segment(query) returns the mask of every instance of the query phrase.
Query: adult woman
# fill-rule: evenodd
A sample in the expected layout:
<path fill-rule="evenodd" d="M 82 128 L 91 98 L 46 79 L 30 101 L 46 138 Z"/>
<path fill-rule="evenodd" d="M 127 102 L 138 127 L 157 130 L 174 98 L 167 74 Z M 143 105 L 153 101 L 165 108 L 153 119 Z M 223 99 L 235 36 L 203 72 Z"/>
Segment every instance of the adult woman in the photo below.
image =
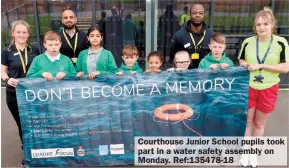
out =
<path fill-rule="evenodd" d="M 289 53 L 288 42 L 282 37 L 280 37 L 272 34 L 275 27 L 276 20 L 272 12 L 269 8 L 265 7 L 264 10 L 257 12 L 254 23 L 254 28 L 257 35 L 246 39 L 243 43 L 239 57 L 239 61 L 240 65 L 247 67 L 250 72 L 250 85 L 249 92 L 248 111 L 247 124 L 245 136 L 264 136 L 264 127 L 269 114 L 274 110 L 278 96 L 279 80 L 279 73 L 287 73 L 289 70 Z M 251 155 L 249 156 L 245 156 L 241 158 L 242 165 L 245 166 L 250 163 L 253 167 L 258 166 L 257 157 L 256 155 Z"/>
<path fill-rule="evenodd" d="M 17 86 L 18 82 L 17 78 L 22 78 L 26 77 L 26 74 L 31 63 L 35 56 L 39 55 L 39 52 L 37 48 L 32 46 L 27 43 L 29 36 L 29 25 L 25 21 L 19 20 L 12 23 L 11 29 L 12 41 L 10 45 L 2 50 L 1 61 L 1 78 L 7 83 L 6 90 L 6 102 L 9 109 L 13 117 L 17 124 L 20 137 L 22 143 L 22 133 L 20 120 L 17 102 L 16 95 L 15 87 Z M 22 163 L 23 165 L 23 160 Z"/>

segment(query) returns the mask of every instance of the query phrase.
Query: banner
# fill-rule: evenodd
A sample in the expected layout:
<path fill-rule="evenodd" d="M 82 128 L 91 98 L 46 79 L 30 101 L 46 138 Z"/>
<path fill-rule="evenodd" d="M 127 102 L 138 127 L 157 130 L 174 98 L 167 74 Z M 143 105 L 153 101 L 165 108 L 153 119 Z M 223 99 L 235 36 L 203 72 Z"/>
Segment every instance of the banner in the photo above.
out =
<path fill-rule="evenodd" d="M 249 73 L 246 69 L 239 67 L 226 70 L 211 71 L 207 70 L 191 70 L 186 72 L 172 73 L 164 72 L 158 75 L 110 76 L 97 77 L 94 81 L 87 80 L 67 79 L 60 81 L 55 80 L 48 82 L 43 79 L 22 79 L 17 87 L 17 97 L 23 133 L 24 151 L 24 159 L 27 166 L 71 166 L 75 167 L 84 166 L 101 166 L 134 164 L 134 136 L 243 136 L 245 132 L 247 113 Z"/>

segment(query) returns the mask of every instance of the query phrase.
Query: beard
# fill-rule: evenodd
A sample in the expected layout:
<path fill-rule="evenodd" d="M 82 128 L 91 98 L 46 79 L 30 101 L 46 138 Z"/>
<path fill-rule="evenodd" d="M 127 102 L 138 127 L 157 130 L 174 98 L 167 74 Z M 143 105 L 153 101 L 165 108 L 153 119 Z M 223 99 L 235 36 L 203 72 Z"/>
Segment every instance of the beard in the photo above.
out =
<path fill-rule="evenodd" d="M 64 25 L 64 28 L 67 29 L 73 29 L 75 26 L 75 24 L 71 25 Z"/>
<path fill-rule="evenodd" d="M 196 27 L 198 27 L 202 25 L 204 23 L 202 22 L 198 23 L 192 22 L 191 23 Z"/>

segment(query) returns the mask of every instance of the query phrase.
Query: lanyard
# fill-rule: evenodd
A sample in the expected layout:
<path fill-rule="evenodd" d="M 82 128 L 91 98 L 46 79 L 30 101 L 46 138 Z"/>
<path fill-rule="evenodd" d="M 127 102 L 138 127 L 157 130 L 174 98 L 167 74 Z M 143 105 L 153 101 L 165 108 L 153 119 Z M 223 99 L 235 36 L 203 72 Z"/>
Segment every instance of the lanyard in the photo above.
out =
<path fill-rule="evenodd" d="M 203 41 L 206 34 L 206 30 L 205 29 L 203 36 L 199 41 L 197 45 L 196 44 L 196 43 L 192 34 L 191 32 L 190 35 L 193 43 L 195 47 L 195 51 L 197 48 L 202 42 Z"/>
<path fill-rule="evenodd" d="M 69 40 L 68 41 L 68 36 L 67 38 L 65 31 L 64 33 L 64 28 L 63 30 L 63 34 L 67 42 L 71 49 L 73 49 L 74 55 L 73 57 L 75 57 L 75 53 L 77 45 L 78 35 L 78 31 L 76 34 L 74 46 L 74 49 L 72 46 Z"/>
<path fill-rule="evenodd" d="M 24 62 L 22 54 L 18 48 L 16 47 L 19 54 L 20 59 L 22 64 L 22 69 L 23 67 L 24 74 L 26 74 L 26 67 L 28 63 L 28 57 L 27 50 L 27 46 L 26 44 L 24 51 L 25 49 L 25 62 Z"/>
<path fill-rule="evenodd" d="M 256 56 L 259 64 L 264 64 L 264 63 L 266 59 L 268 54 L 271 47 L 272 42 L 273 40 L 273 36 L 271 36 L 271 39 L 268 47 L 266 51 L 262 61 L 260 60 L 259 53 L 259 39 L 257 36 L 256 41 L 257 44 L 256 45 Z"/>

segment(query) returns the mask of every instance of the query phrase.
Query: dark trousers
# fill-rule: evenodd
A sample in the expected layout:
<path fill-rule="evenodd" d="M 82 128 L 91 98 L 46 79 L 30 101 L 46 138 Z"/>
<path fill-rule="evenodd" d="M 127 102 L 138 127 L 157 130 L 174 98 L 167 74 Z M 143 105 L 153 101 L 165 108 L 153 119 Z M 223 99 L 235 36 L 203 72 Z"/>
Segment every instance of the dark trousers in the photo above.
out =
<path fill-rule="evenodd" d="M 6 90 L 6 102 L 9 109 L 14 119 L 15 120 L 18 127 L 19 134 L 21 141 L 22 145 L 23 144 L 22 139 L 22 132 L 20 119 L 19 115 L 18 104 L 17 106 L 16 92 L 14 92 Z"/>

